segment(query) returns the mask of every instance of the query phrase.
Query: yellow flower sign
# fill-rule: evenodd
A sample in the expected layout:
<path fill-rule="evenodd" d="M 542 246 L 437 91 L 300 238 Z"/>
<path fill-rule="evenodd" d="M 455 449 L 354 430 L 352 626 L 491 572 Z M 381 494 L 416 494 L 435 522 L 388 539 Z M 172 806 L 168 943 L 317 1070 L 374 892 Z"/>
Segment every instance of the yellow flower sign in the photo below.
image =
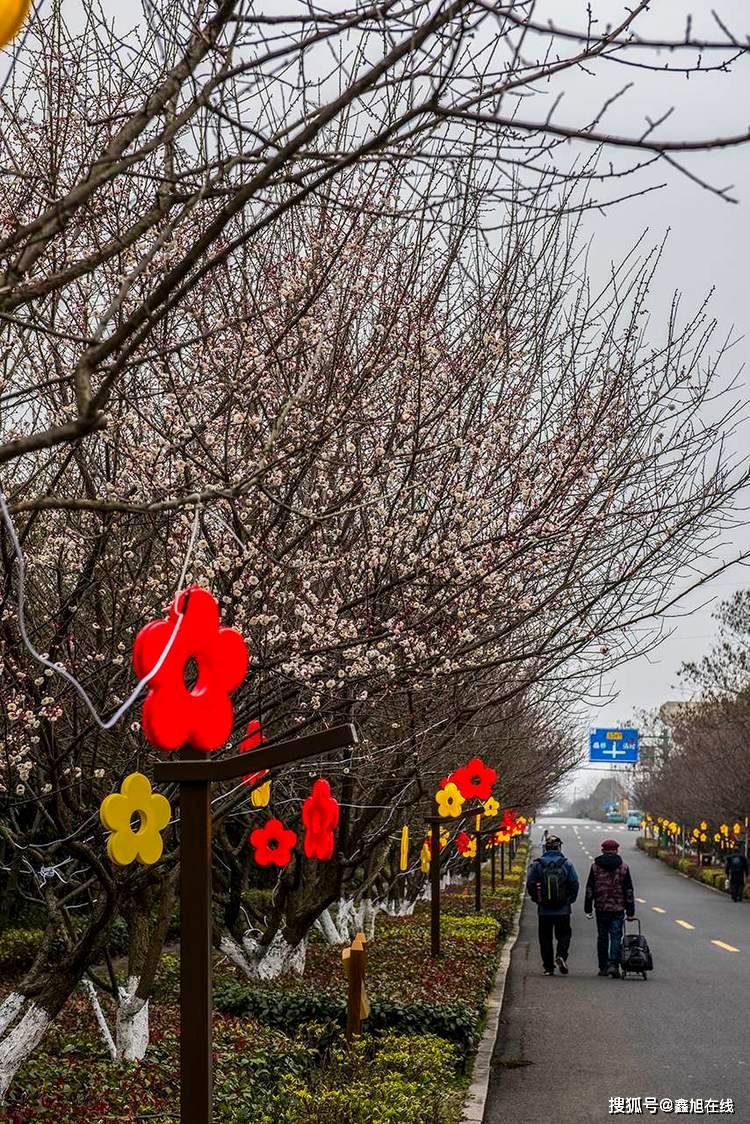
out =
<path fill-rule="evenodd" d="M 251 791 L 251 802 L 254 807 L 263 808 L 267 807 L 270 801 L 271 795 L 271 782 L 267 781 Z"/>
<path fill-rule="evenodd" d="M 163 842 L 161 834 L 171 819 L 171 806 L 163 795 L 153 793 L 149 780 L 141 773 L 133 773 L 123 781 L 120 792 L 106 797 L 100 806 L 100 817 L 102 824 L 112 832 L 107 842 L 109 859 L 118 866 L 127 866 L 137 860 L 144 865 L 153 865 L 162 856 Z"/>
<path fill-rule="evenodd" d="M 31 5 L 31 0 L 0 0 L 0 48 L 5 46 L 18 34 L 28 15 Z"/>
<path fill-rule="evenodd" d="M 438 812 L 441 817 L 456 817 L 461 813 L 464 802 L 464 798 L 455 783 L 450 782 L 442 789 L 437 791 L 435 798 L 438 806 Z"/>
<path fill-rule="evenodd" d="M 499 813 L 500 807 L 499 803 L 494 797 L 490 797 L 484 804 L 484 815 L 488 817 L 495 817 Z"/>
<path fill-rule="evenodd" d="M 701 821 L 700 825 L 699 825 L 702 832 L 706 832 L 708 829 L 708 823 L 704 820 L 705 821 Z"/>

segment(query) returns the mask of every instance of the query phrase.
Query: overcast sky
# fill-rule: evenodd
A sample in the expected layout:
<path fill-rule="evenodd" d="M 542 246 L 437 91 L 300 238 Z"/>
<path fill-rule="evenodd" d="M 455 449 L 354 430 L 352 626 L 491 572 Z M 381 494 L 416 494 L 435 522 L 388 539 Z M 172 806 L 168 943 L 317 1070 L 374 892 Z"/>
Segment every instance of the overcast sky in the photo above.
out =
<path fill-rule="evenodd" d="M 637 183 L 668 181 L 666 189 L 626 203 L 603 216 L 592 216 L 586 227 L 591 238 L 590 270 L 600 276 L 647 230 L 649 244 L 657 243 L 670 231 L 651 301 L 653 323 L 667 315 L 674 289 L 683 292 L 685 312 L 696 309 L 711 288 L 715 289 L 710 308 L 720 325 L 716 340 L 733 326 L 738 337 L 748 335 L 748 272 L 750 260 L 750 148 L 744 147 L 691 157 L 688 166 L 723 187 L 733 184 L 738 204 L 727 204 L 665 166 L 650 169 Z M 603 97 L 630 80 L 636 85 L 604 120 L 609 130 L 634 133 L 673 105 L 676 112 L 659 135 L 682 138 L 743 133 L 750 123 L 750 59 L 736 61 L 729 74 L 704 74 L 689 78 L 604 67 L 592 75 L 567 76 L 558 120 L 572 120 L 586 103 L 599 104 Z M 681 662 L 701 657 L 717 634 L 712 615 L 718 601 L 750 585 L 750 570 L 735 566 L 680 606 L 684 615 L 667 622 L 674 631 L 655 652 L 627 664 L 602 682 L 603 699 L 590 699 L 585 714 L 590 725 L 614 725 L 629 719 L 636 709 L 652 709 L 664 701 L 685 696 L 676 679 Z M 663 0 L 656 3 L 641 32 L 678 39 L 684 33 L 686 13 L 695 12 L 694 31 L 717 39 L 719 32 L 710 19 L 710 5 L 687 4 L 679 0 Z M 750 36 L 750 12 L 745 0 L 725 0 L 714 5 L 723 20 L 738 35 Z M 741 526 L 730 532 L 716 557 L 729 558 L 750 547 L 750 523 L 743 513 Z M 724 372 L 729 375 L 750 359 L 750 340 L 740 339 Z M 570 780 L 580 791 L 602 777 L 602 772 L 578 771 Z M 544 4 L 544 17 L 562 20 L 560 4 Z M 585 5 L 565 5 L 567 26 Z M 747 399 L 748 371 L 741 376 L 741 393 Z M 622 11 L 622 5 L 612 2 L 607 7 L 612 14 Z M 737 454 L 747 456 L 746 450 L 737 445 Z"/>

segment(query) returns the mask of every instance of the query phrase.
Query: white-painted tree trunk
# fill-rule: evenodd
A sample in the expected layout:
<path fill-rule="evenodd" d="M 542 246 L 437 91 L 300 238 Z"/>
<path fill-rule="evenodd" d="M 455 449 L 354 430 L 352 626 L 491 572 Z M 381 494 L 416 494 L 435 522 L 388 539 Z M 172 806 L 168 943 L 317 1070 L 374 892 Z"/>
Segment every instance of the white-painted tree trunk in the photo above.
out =
<path fill-rule="evenodd" d="M 149 1042 L 149 999 L 143 999 L 135 995 L 140 982 L 140 977 L 129 977 L 125 988 L 120 990 L 116 1021 L 116 1056 L 118 1060 L 141 1061 L 145 1056 Z"/>
<path fill-rule="evenodd" d="M 331 946 L 337 946 L 346 943 L 338 927 L 332 917 L 329 909 L 325 909 L 315 922 L 316 929 L 320 932 L 327 944 Z"/>
<path fill-rule="evenodd" d="M 5 1031 L 16 1019 L 22 1010 L 26 1002 L 25 998 L 18 993 L 11 992 L 2 1003 L 0 1006 L 0 1036 L 4 1035 Z"/>
<path fill-rule="evenodd" d="M 222 936 L 219 949 L 250 979 L 274 979 L 288 971 L 302 976 L 305 966 L 307 941 L 303 940 L 296 945 L 290 945 L 279 931 L 268 946 L 262 945 L 249 931 L 243 938 L 241 945 L 227 933 Z"/>
<path fill-rule="evenodd" d="M 43 1038 L 52 1020 L 48 1012 L 34 1002 L 14 994 L 8 997 L 14 1001 L 10 1004 L 4 1002 L 0 1023 L 5 1031 L 0 1044 L 0 1104 L 4 1104 L 11 1083 L 17 1071 L 25 1062 Z M 15 1010 L 14 1021 L 8 1017 L 11 1010 Z"/>
<path fill-rule="evenodd" d="M 112 1058 L 115 1059 L 117 1055 L 116 1045 L 113 1039 L 93 983 L 90 979 L 85 978 L 83 982 L 90 999 L 94 1012 L 96 1020 L 99 1026 L 103 1039 Z"/>
<path fill-rule="evenodd" d="M 362 917 L 362 929 L 368 942 L 374 941 L 375 937 L 376 917 L 381 907 L 373 903 L 372 899 L 368 898 L 363 902 Z"/>

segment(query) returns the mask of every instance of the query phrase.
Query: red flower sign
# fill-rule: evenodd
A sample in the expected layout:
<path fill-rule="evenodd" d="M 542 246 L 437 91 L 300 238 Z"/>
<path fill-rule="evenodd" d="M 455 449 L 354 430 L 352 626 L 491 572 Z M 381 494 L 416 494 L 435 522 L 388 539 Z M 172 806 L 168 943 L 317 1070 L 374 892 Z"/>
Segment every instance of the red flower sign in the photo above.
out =
<path fill-rule="evenodd" d="M 297 839 L 296 832 L 285 828 L 282 822 L 274 818 L 266 823 L 263 828 L 257 828 L 251 832 L 249 839 L 255 853 L 255 861 L 261 866 L 267 866 L 274 865 L 281 868 L 289 864 Z"/>
<path fill-rule="evenodd" d="M 221 627 L 217 601 L 208 591 L 193 585 L 181 595 L 178 607 L 172 606 L 167 620 L 149 623 L 139 632 L 133 647 L 133 667 L 141 679 L 157 665 L 173 634 L 179 611 L 184 616 L 160 668 L 149 682 L 149 690 L 143 705 L 142 723 L 145 736 L 152 745 L 171 751 L 188 744 L 196 749 L 208 752 L 220 748 L 230 736 L 234 718 L 230 693 L 240 685 L 247 671 L 248 655 L 244 639 L 236 630 Z M 195 666 L 196 678 L 192 686 L 187 685 L 184 677 L 192 661 Z"/>
<path fill-rule="evenodd" d="M 466 765 L 453 772 L 450 779 L 457 787 L 464 799 L 476 798 L 484 802 L 491 796 L 493 787 L 497 778 L 496 771 L 486 766 L 479 758 L 475 757 Z"/>
<path fill-rule="evenodd" d="M 332 858 L 335 844 L 334 831 L 339 822 L 339 804 L 331 794 L 329 783 L 323 779 L 318 779 L 313 786 L 311 794 L 303 803 L 302 812 L 302 821 L 305 827 L 304 850 L 306 857 L 311 859 L 328 860 Z"/>
<path fill-rule="evenodd" d="M 240 742 L 239 747 L 241 753 L 251 752 L 268 741 L 263 734 L 260 722 L 256 720 L 252 720 L 248 725 L 246 738 Z M 268 774 L 269 770 L 265 769 L 258 772 L 247 774 L 242 779 L 246 785 L 251 786 L 255 784 Z"/>

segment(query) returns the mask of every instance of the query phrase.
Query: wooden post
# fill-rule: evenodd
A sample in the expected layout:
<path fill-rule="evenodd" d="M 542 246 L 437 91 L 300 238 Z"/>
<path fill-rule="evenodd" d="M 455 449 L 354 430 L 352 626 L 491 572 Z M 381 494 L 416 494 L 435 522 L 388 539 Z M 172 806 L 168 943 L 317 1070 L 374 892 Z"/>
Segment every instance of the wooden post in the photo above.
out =
<path fill-rule="evenodd" d="M 369 1015 L 369 1007 L 364 986 L 367 956 L 365 933 L 359 932 L 350 947 L 343 950 L 342 956 L 348 981 L 347 1016 L 346 1039 L 350 1046 L 354 1038 L 361 1033 L 362 1021 Z"/>
<path fill-rule="evenodd" d="M 211 834 L 210 782 L 198 781 L 180 785 L 180 878 L 181 922 L 180 953 L 180 1057 L 181 1075 L 180 1102 L 181 1120 L 186 1124 L 204 1124 L 212 1119 L 212 1061 Z"/>
<path fill-rule="evenodd" d="M 475 912 L 481 912 L 481 876 L 482 854 L 482 833 L 480 829 L 475 832 L 476 845 L 475 866 Z"/>
<path fill-rule="evenodd" d="M 438 818 L 433 818 L 431 822 L 430 843 L 430 873 L 431 895 L 431 958 L 440 958 L 440 824 Z"/>
<path fill-rule="evenodd" d="M 180 787 L 181 954 L 180 985 L 181 1022 L 180 1033 L 181 1124 L 212 1124 L 212 1011 L 211 948 L 212 928 L 211 903 L 211 784 L 217 781 L 238 779 L 250 771 L 270 769 L 357 743 L 356 731 L 348 724 L 318 733 L 264 747 L 251 753 L 219 758 L 193 753 L 158 763 L 153 770 L 157 782 L 177 782 Z"/>
<path fill-rule="evenodd" d="M 490 857 L 491 861 L 491 886 L 493 893 L 496 889 L 496 858 L 497 846 L 493 839 L 493 844 L 491 848 L 491 853 Z"/>
<path fill-rule="evenodd" d="M 501 843 L 500 848 L 501 870 L 501 881 L 504 882 L 505 878 L 505 843 Z"/>

